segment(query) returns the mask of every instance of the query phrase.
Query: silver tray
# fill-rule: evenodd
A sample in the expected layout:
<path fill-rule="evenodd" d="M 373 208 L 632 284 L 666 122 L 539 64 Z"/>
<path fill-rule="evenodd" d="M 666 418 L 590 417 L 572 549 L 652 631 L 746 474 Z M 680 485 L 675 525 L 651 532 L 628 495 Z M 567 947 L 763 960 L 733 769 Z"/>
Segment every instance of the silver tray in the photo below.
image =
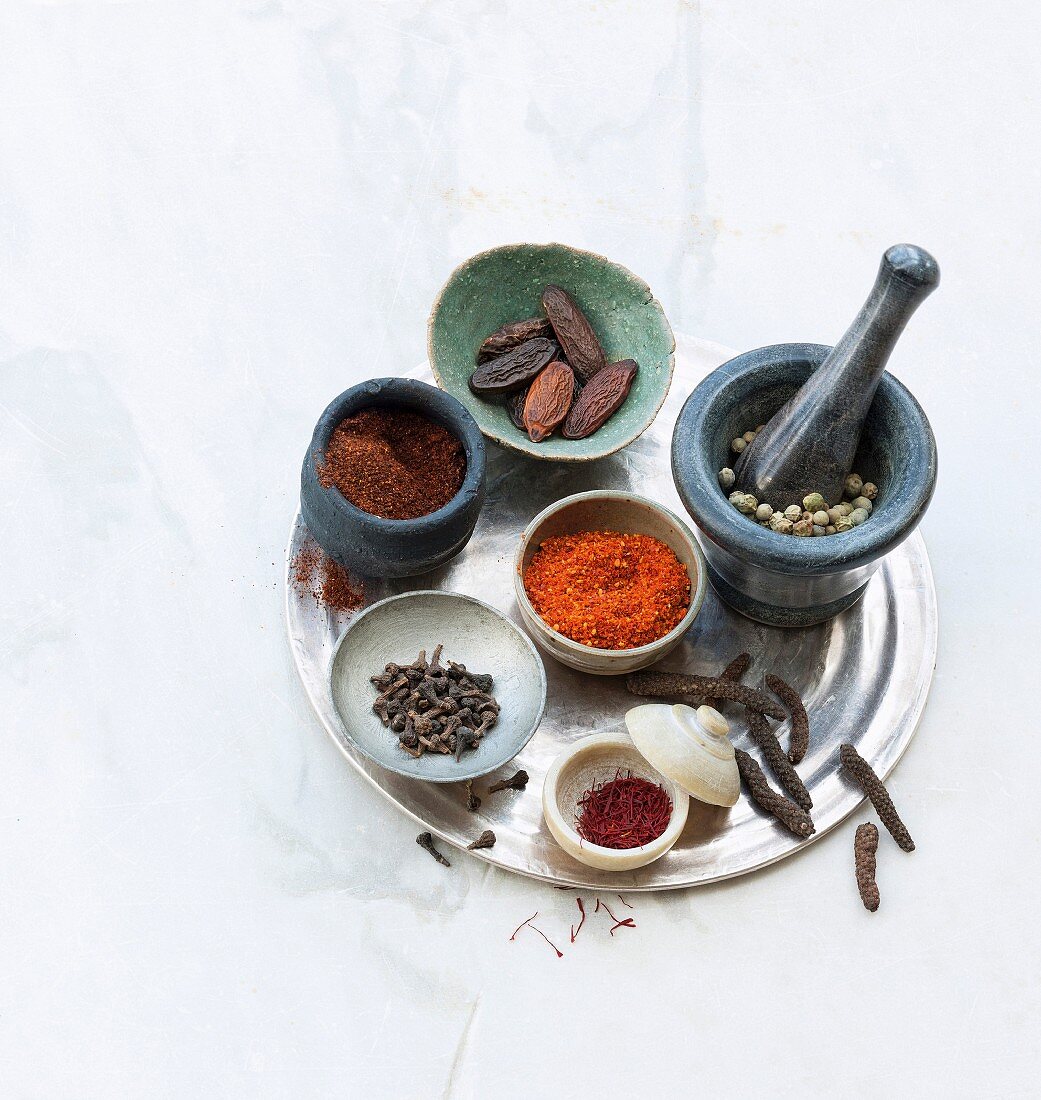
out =
<path fill-rule="evenodd" d="M 911 740 L 924 709 L 934 669 L 937 640 L 936 598 L 925 544 L 917 532 L 886 558 L 860 602 L 832 622 L 793 632 L 750 622 L 725 606 L 711 590 L 684 644 L 663 662 L 664 667 L 713 675 L 739 652 L 750 651 L 755 661 L 744 681 L 752 685 L 772 670 L 800 689 L 811 716 L 810 748 L 799 770 L 814 799 L 815 837 L 801 842 L 743 798 L 729 812 L 692 801 L 687 826 L 677 845 L 658 862 L 631 872 L 598 872 L 574 861 L 557 847 L 541 820 L 541 785 L 552 760 L 566 745 L 592 732 L 624 729 L 623 714 L 634 703 L 619 679 L 580 675 L 544 655 L 549 691 L 545 716 L 536 736 L 509 766 L 473 787 L 482 797 L 489 782 L 523 767 L 531 778 L 526 790 L 486 796 L 477 815 L 467 812 L 463 784 L 424 783 L 384 771 L 353 748 L 338 721 L 328 692 L 328 665 L 347 620 L 297 593 L 290 582 L 290 562 L 308 533 L 298 514 L 294 520 L 287 550 L 286 607 L 289 643 L 300 678 L 320 721 L 354 767 L 395 805 L 449 844 L 462 848 L 487 827 L 496 831 L 496 846 L 473 854 L 504 869 L 560 885 L 631 890 L 677 889 L 746 873 L 795 853 L 833 828 L 860 805 L 863 797 L 837 773 L 838 744 L 851 740 L 882 777 L 890 773 Z M 520 622 L 513 595 L 511 565 L 517 541 L 528 521 L 546 505 L 570 493 L 598 488 L 633 489 L 683 514 L 671 477 L 670 452 L 672 427 L 684 399 L 701 378 L 731 355 L 725 349 L 701 340 L 678 337 L 676 372 L 670 396 L 648 433 L 621 453 L 593 463 L 553 465 L 488 444 L 487 502 L 472 540 L 462 554 L 440 570 L 412 580 L 366 584 L 368 602 L 410 589 L 437 588 L 468 593 L 496 606 Z M 727 709 L 736 745 L 748 747 L 739 707 Z M 416 641 L 432 649 L 437 638 Z M 425 364 L 415 376 L 432 377 Z M 787 724 L 777 732 L 785 742 Z"/>

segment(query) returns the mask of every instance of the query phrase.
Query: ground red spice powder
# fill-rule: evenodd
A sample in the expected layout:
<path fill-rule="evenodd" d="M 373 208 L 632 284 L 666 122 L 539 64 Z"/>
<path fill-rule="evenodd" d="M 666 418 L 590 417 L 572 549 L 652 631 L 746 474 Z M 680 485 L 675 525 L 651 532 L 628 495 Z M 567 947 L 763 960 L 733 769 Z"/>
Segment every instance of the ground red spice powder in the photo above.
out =
<path fill-rule="evenodd" d="M 318 603 L 338 612 L 347 613 L 359 610 L 365 603 L 364 584 L 352 582 L 349 572 L 331 558 L 309 537 L 298 550 L 292 562 L 292 584 L 299 593 L 313 597 Z"/>
<path fill-rule="evenodd" d="M 686 568 L 667 545 L 651 536 L 603 531 L 588 531 L 546 539 L 536 552 L 524 574 L 524 588 L 536 612 L 552 629 L 581 644 L 604 649 L 628 649 L 651 643 L 671 631 L 687 612 L 690 601 L 690 581 Z"/>
<path fill-rule="evenodd" d="M 390 519 L 414 519 L 442 508 L 460 491 L 466 472 L 466 458 L 462 443 L 443 426 L 417 413 L 395 408 L 372 407 L 346 418 L 334 429 L 322 461 L 317 466 L 319 481 L 327 489 L 334 486 L 355 506 L 375 516 Z"/>

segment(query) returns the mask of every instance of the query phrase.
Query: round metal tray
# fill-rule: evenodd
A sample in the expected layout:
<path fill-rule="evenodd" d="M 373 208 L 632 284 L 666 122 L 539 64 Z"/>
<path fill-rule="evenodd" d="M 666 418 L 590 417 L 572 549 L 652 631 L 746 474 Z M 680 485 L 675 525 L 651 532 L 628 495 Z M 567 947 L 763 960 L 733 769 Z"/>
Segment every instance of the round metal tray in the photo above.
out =
<path fill-rule="evenodd" d="M 810 749 L 798 770 L 814 798 L 815 837 L 801 842 L 743 798 L 729 812 L 692 801 L 688 822 L 679 842 L 665 857 L 642 869 L 619 873 L 597 872 L 571 859 L 554 843 L 541 818 L 541 786 L 552 760 L 566 745 L 591 733 L 624 729 L 623 713 L 635 703 L 619 679 L 588 676 L 569 670 L 543 653 L 548 679 L 547 709 L 538 733 L 509 766 L 473 785 L 483 800 L 479 813 L 467 812 L 464 785 L 425 783 L 385 771 L 354 749 L 337 718 L 328 689 L 328 665 L 346 621 L 293 589 L 290 562 L 308 534 L 298 514 L 292 526 L 287 555 L 286 604 L 289 643 L 299 675 L 318 717 L 352 765 L 393 803 L 447 843 L 463 848 L 486 827 L 496 831 L 496 846 L 472 854 L 500 867 L 560 885 L 627 890 L 676 889 L 750 872 L 792 854 L 833 828 L 860 805 L 863 797 L 838 774 L 838 745 L 850 740 L 883 778 L 891 771 L 912 738 L 923 711 L 934 669 L 937 640 L 936 598 L 924 542 L 917 533 L 886 558 L 860 602 L 835 620 L 806 630 L 780 630 L 750 621 L 727 608 L 710 589 L 701 612 L 681 647 L 662 662 L 665 668 L 715 675 L 736 654 L 748 650 L 755 660 L 744 681 L 754 685 L 771 670 L 801 691 L 811 717 Z M 599 488 L 630 489 L 658 500 L 684 516 L 671 478 L 670 451 L 672 427 L 685 397 L 704 375 L 731 356 L 724 347 L 678 336 L 676 372 L 669 399 L 643 438 L 614 456 L 591 463 L 549 464 L 489 444 L 486 505 L 470 545 L 445 568 L 409 581 L 367 583 L 367 601 L 422 587 L 455 590 L 489 602 L 518 621 L 511 570 L 517 540 L 529 519 L 550 503 L 570 493 Z M 488 783 L 523 767 L 531 778 L 526 790 L 485 795 Z M 740 707 L 726 707 L 736 745 L 748 748 Z M 432 649 L 438 638 L 416 639 L 416 648 Z M 388 654 L 388 659 L 411 658 L 415 654 Z M 787 723 L 777 733 L 786 744 Z M 425 365 L 416 376 L 431 378 Z"/>

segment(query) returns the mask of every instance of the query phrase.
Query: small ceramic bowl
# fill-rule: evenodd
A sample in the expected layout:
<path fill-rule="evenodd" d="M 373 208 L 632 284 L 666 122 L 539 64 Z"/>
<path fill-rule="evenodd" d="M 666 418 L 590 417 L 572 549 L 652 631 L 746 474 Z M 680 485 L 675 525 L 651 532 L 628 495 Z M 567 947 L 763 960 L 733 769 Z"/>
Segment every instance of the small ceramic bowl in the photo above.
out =
<path fill-rule="evenodd" d="M 515 560 L 514 579 L 516 596 L 524 625 L 539 645 L 560 662 L 579 671 L 600 675 L 622 675 L 650 666 L 678 645 L 700 611 L 707 586 L 707 570 L 704 555 L 691 531 L 674 513 L 650 500 L 624 491 L 593 491 L 569 496 L 546 508 L 533 519 L 522 536 Z M 689 610 L 674 629 L 656 641 L 640 647 L 620 650 L 593 648 L 574 641 L 550 628 L 533 608 L 524 587 L 523 574 L 544 539 L 594 529 L 653 536 L 668 545 L 686 567 L 691 585 Z"/>
<path fill-rule="evenodd" d="M 666 854 L 676 843 L 686 823 L 689 803 L 688 795 L 679 785 L 650 766 L 625 734 L 605 733 L 584 738 L 559 755 L 548 772 L 543 787 L 543 812 L 548 829 L 563 850 L 584 865 L 608 871 L 623 871 L 645 866 Z M 673 812 L 665 832 L 651 843 L 632 849 L 613 849 L 589 843 L 580 836 L 575 827 L 579 799 L 592 785 L 612 780 L 619 769 L 663 786 L 667 790 L 672 801 Z"/>
<path fill-rule="evenodd" d="M 675 338 L 662 308 L 645 283 L 627 269 L 599 255 L 560 244 L 507 244 L 476 255 L 455 269 L 433 304 L 428 324 L 428 358 L 438 384 L 453 395 L 471 412 L 485 435 L 504 446 L 545 460 L 584 461 L 605 457 L 630 444 L 650 426 L 668 394 L 674 367 Z M 502 403 L 477 398 L 467 384 L 476 364 L 476 353 L 484 338 L 507 322 L 542 315 L 541 294 L 547 284 L 557 284 L 569 292 L 587 315 L 604 348 L 609 362 L 625 358 L 636 359 L 640 369 L 623 406 L 596 433 L 583 440 L 565 440 L 557 433 L 538 445 L 512 424 Z"/>
<path fill-rule="evenodd" d="M 358 575 L 376 577 L 404 577 L 422 574 L 442 565 L 464 549 L 475 527 L 485 496 L 485 445 L 477 423 L 457 400 L 433 386 L 408 378 L 375 378 L 351 388 L 334 399 L 319 418 L 301 468 L 301 513 L 312 535 L 329 556 Z M 404 521 L 373 516 L 347 501 L 336 487 L 323 488 L 316 473 L 335 428 L 347 417 L 372 406 L 388 406 L 416 412 L 444 426 L 462 442 L 468 467 L 458 494 L 443 507 L 427 515 Z"/>
<path fill-rule="evenodd" d="M 351 744 L 379 765 L 399 774 L 431 782 L 456 782 L 476 778 L 501 767 L 521 751 L 534 734 L 542 718 L 546 699 L 546 675 L 541 659 L 529 639 L 499 611 L 469 596 L 437 591 L 418 591 L 389 598 L 373 605 L 353 619 L 338 643 L 330 666 L 329 691 L 343 731 Z M 467 751 L 458 763 L 453 755 L 427 753 L 415 760 L 400 745 L 396 733 L 384 726 L 371 709 L 376 692 L 369 678 L 380 673 L 388 662 L 411 663 L 423 648 L 429 658 L 437 644 L 444 644 L 443 659 L 465 664 L 472 672 L 492 674 L 492 692 L 501 707 L 498 723 L 490 729 L 477 749 Z"/>

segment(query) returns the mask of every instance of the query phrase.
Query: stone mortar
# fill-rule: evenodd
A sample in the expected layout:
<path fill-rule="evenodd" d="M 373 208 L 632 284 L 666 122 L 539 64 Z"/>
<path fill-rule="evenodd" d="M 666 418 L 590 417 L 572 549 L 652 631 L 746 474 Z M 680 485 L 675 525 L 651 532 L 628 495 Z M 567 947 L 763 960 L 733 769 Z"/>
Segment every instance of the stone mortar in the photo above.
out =
<path fill-rule="evenodd" d="M 853 469 L 879 488 L 870 519 L 850 531 L 829 536 L 801 538 L 777 534 L 736 511 L 718 482 L 718 470 L 734 464 L 729 441 L 769 419 L 823 362 L 830 349 L 827 345 L 791 343 L 760 348 L 738 356 L 718 368 L 695 389 L 684 404 L 674 430 L 672 452 L 673 475 L 681 499 L 700 530 L 713 587 L 728 604 L 748 617 L 774 626 L 803 627 L 828 620 L 857 602 L 884 555 L 901 543 L 916 528 L 931 500 L 937 476 L 936 443 L 924 411 L 910 392 L 890 374 L 884 374 L 867 417 Z M 768 501 L 779 509 L 794 501 Z"/>
<path fill-rule="evenodd" d="M 319 419 L 301 467 L 301 513 L 308 528 L 325 553 L 353 572 L 367 577 L 404 577 L 422 574 L 442 565 L 461 551 L 473 533 L 485 496 L 485 448 L 482 434 L 472 416 L 455 398 L 428 384 L 407 378 L 376 378 L 358 385 L 335 397 Z M 324 454 L 333 430 L 346 417 L 372 406 L 396 407 L 418 413 L 443 425 L 463 443 L 467 465 L 464 481 L 457 495 L 439 510 L 412 520 L 393 520 L 373 516 L 348 502 L 335 486 L 324 489 L 318 479 L 316 465 Z"/>

